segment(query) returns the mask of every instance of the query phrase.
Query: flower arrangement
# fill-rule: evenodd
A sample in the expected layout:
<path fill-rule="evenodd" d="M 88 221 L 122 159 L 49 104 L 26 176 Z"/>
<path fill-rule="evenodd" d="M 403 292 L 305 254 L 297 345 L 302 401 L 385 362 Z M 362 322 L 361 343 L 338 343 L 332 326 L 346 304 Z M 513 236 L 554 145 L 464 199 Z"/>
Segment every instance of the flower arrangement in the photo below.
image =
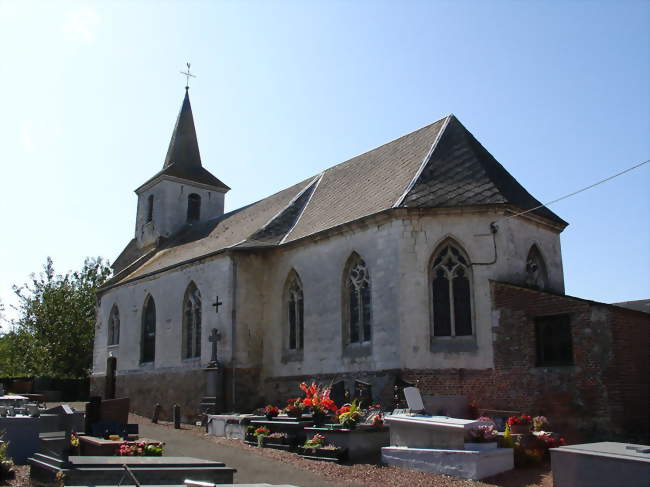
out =
<path fill-rule="evenodd" d="M 321 388 L 313 382 L 309 387 L 305 382 L 300 384 L 300 389 L 304 392 L 305 397 L 302 401 L 304 407 L 310 407 L 313 414 L 318 415 L 325 416 L 331 411 L 336 411 L 337 407 L 333 400 L 329 397 L 331 390 L 328 388 Z"/>
<path fill-rule="evenodd" d="M 319 434 L 315 434 L 312 439 L 307 440 L 303 446 L 303 448 L 310 449 L 312 449 L 321 448 L 325 446 L 325 438 L 324 436 Z"/>
<path fill-rule="evenodd" d="M 80 443 L 78 435 L 76 433 L 72 432 L 70 436 L 70 446 L 74 449 L 78 448 L 80 445 Z"/>
<path fill-rule="evenodd" d="M 270 430 L 263 426 L 256 429 L 255 430 L 253 434 L 257 439 L 257 443 L 258 447 L 262 447 L 264 440 L 265 437 L 269 436 L 270 432 Z"/>
<path fill-rule="evenodd" d="M 7 451 L 9 444 L 8 442 L 2 441 L 4 437 L 4 432 L 0 430 L 0 480 L 10 479 L 15 477 L 14 464 L 12 460 L 7 455 Z"/>
<path fill-rule="evenodd" d="M 531 416 L 527 415 L 523 415 L 519 416 L 512 416 L 507 419 L 507 423 L 509 426 L 518 425 L 531 425 L 533 420 Z"/>
<path fill-rule="evenodd" d="M 158 442 L 147 443 L 145 442 L 132 442 L 124 441 L 119 447 L 118 452 L 118 456 L 162 456 L 164 443 Z"/>
<path fill-rule="evenodd" d="M 302 400 L 298 398 L 292 398 L 287 401 L 287 405 L 284 409 L 284 412 L 288 415 L 286 416 L 298 418 L 302 415 L 305 406 L 303 404 Z"/>
<path fill-rule="evenodd" d="M 377 412 L 371 414 L 368 419 L 369 423 L 373 426 L 378 428 L 379 427 L 383 426 L 384 422 L 384 416 L 382 412 Z"/>
<path fill-rule="evenodd" d="M 548 420 L 545 416 L 537 416 L 532 419 L 533 425 L 533 430 L 536 431 L 544 431 L 549 425 L 550 424 Z"/>
<path fill-rule="evenodd" d="M 472 428 L 468 431 L 469 436 L 472 442 L 479 443 L 492 442 L 497 439 L 498 433 L 494 425 L 479 425 L 478 427 Z"/>
<path fill-rule="evenodd" d="M 362 416 L 360 408 L 356 400 L 351 403 L 352 404 L 347 404 L 337 410 L 338 422 L 348 428 L 354 428 L 359 421 L 361 420 Z"/>
<path fill-rule="evenodd" d="M 267 418 L 271 419 L 278 416 L 279 414 L 279 408 L 275 406 L 271 405 L 267 405 L 264 409 L 264 413 Z"/>
<path fill-rule="evenodd" d="M 555 448 L 566 445 L 566 440 L 558 435 L 548 432 L 544 432 L 544 433 L 537 435 L 538 440 L 542 441 L 546 449 Z"/>

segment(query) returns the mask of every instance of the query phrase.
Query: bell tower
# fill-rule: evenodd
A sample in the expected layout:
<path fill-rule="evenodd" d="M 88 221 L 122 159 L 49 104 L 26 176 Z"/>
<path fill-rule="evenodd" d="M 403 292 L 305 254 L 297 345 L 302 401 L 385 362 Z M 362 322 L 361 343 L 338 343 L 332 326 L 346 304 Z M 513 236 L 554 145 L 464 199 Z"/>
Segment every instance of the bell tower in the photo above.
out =
<path fill-rule="evenodd" d="M 138 197 L 135 237 L 140 247 L 155 244 L 161 238 L 167 238 L 178 232 L 183 227 L 220 216 L 224 213 L 224 195 L 230 188 L 223 183 L 202 166 L 189 95 L 189 87 L 186 85 L 184 99 L 174 128 L 162 170 L 135 190 Z"/>

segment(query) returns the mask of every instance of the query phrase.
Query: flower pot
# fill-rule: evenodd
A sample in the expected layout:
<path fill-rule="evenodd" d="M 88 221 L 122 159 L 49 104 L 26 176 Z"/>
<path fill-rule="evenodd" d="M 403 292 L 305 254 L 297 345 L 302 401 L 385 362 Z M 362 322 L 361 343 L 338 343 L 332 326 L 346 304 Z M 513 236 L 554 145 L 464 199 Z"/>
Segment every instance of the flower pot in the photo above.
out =
<path fill-rule="evenodd" d="M 324 414 L 320 413 L 313 413 L 312 415 L 312 419 L 315 427 L 320 427 L 324 425 L 327 418 L 328 417 Z"/>
<path fill-rule="evenodd" d="M 525 435 L 530 433 L 531 429 L 531 425 L 527 424 L 515 424 L 510 426 L 510 433 L 513 434 Z"/>

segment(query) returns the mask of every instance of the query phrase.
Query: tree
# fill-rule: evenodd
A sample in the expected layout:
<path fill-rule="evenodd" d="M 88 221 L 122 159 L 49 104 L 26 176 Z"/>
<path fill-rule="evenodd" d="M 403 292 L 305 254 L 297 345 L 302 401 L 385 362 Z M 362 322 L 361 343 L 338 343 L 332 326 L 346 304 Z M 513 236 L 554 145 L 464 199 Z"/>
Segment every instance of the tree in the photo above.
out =
<path fill-rule="evenodd" d="M 12 330 L 0 338 L 0 375 L 23 376 L 44 376 L 66 378 L 79 378 L 88 376 L 91 366 L 95 324 L 96 290 L 106 281 L 110 274 L 109 263 L 100 258 L 86 258 L 81 270 L 63 275 L 55 273 L 52 259 L 48 257 L 41 273 L 37 276 L 33 274 L 30 283 L 12 287 L 19 300 L 16 308 L 19 314 L 18 319 L 12 321 Z"/>

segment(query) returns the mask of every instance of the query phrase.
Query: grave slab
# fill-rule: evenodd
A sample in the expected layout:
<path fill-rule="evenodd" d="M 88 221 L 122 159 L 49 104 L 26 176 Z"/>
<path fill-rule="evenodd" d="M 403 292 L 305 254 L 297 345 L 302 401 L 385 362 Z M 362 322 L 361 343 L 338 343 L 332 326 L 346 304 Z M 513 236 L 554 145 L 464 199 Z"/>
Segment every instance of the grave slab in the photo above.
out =
<path fill-rule="evenodd" d="M 65 476 L 65 485 L 116 485 L 122 478 L 125 472 L 123 465 L 127 465 L 139 482 L 144 485 L 181 484 L 187 479 L 222 484 L 232 483 L 234 474 L 237 470 L 227 467 L 224 463 L 189 457 L 131 457 L 71 456 L 67 464 L 58 459 L 41 454 L 35 454 L 30 460 L 30 477 L 32 481 L 47 483 L 54 482 L 57 472 L 62 471 Z"/>
<path fill-rule="evenodd" d="M 385 417 L 385 422 L 390 428 L 390 445 L 395 446 L 401 446 L 417 448 L 431 448 L 463 450 L 467 431 L 472 427 L 479 424 L 477 421 L 441 416 L 406 415 L 391 415 Z"/>
<path fill-rule="evenodd" d="M 381 448 L 390 444 L 389 435 L 389 431 L 387 427 L 367 429 L 337 429 L 313 427 L 306 427 L 305 430 L 308 438 L 318 433 L 325 436 L 327 442 L 338 447 L 348 449 L 348 459 L 353 462 L 368 461 L 378 460 L 381 455 Z"/>
<path fill-rule="evenodd" d="M 552 469 L 555 487 L 607 487 L 617 485 L 629 487 L 647 487 L 650 483 L 650 446 L 612 442 L 600 442 L 595 443 L 572 445 L 550 449 Z"/>
<path fill-rule="evenodd" d="M 514 468 L 514 457 L 512 449 L 496 449 L 481 451 L 442 449 L 396 447 L 382 447 L 382 463 L 407 469 L 430 473 L 441 474 L 473 480 L 479 480 Z"/>

